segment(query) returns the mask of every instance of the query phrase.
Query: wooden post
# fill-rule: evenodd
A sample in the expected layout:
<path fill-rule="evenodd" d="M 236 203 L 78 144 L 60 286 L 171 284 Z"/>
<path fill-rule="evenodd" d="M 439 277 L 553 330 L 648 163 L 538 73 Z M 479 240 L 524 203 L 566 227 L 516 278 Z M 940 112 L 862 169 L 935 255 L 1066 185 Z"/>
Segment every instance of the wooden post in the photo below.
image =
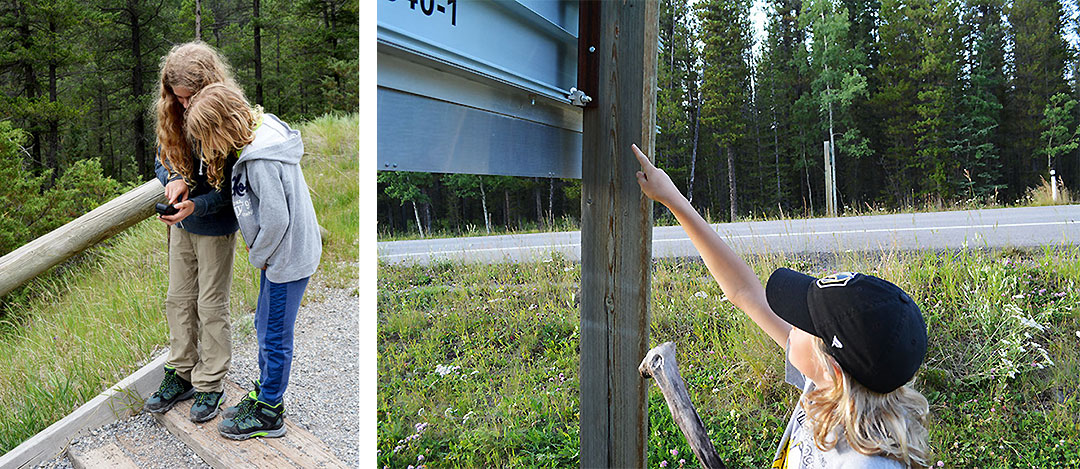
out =
<path fill-rule="evenodd" d="M 709 469 L 722 469 L 726 467 L 718 455 L 690 398 L 684 381 L 679 373 L 675 356 L 676 350 L 673 342 L 666 342 L 651 349 L 643 359 L 638 368 L 642 376 L 654 378 L 664 396 L 673 418 L 684 435 L 702 466 Z"/>
<path fill-rule="evenodd" d="M 141 221 L 154 214 L 154 203 L 164 202 L 164 188 L 157 179 L 153 179 L 140 186 L 102 205 L 88 213 L 30 242 L 0 258 L 0 297 L 27 281 L 95 244 Z"/>
<path fill-rule="evenodd" d="M 649 156 L 654 148 L 658 0 L 581 2 L 580 40 L 596 39 L 596 44 L 582 44 L 578 50 L 596 48 L 589 54 L 596 62 L 597 89 L 582 89 L 596 104 L 583 109 L 582 190 L 582 270 L 580 396 L 580 467 L 645 467 L 647 451 L 647 384 L 636 368 L 648 348 L 652 218 L 652 202 L 640 192 L 634 173 L 640 168 L 629 148 L 634 142 Z M 598 22 L 585 19 L 599 9 Z"/>

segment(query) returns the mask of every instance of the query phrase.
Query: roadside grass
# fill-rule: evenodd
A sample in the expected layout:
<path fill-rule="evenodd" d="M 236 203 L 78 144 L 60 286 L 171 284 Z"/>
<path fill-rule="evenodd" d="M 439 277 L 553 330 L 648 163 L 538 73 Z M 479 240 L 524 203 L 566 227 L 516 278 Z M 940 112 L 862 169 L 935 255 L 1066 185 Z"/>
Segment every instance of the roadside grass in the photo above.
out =
<path fill-rule="evenodd" d="M 378 342 L 377 467 L 575 467 L 579 461 L 578 353 L 580 265 L 557 256 L 544 261 L 520 264 L 480 265 L 446 262 L 429 266 L 378 265 Z M 1080 327 L 1080 247 L 1053 250 L 1014 250 L 919 253 L 845 254 L 830 259 L 756 255 L 748 260 L 761 279 L 781 265 L 820 276 L 839 269 L 871 273 L 893 281 L 909 292 L 923 310 L 930 337 L 928 356 L 913 385 L 931 401 L 930 432 L 934 458 L 949 467 L 1063 467 L 1080 461 L 1080 456 Z M 720 455 L 733 467 L 768 467 L 798 392 L 783 382 L 783 352 L 743 314 L 731 307 L 702 263 L 685 260 L 656 261 L 652 277 L 650 345 L 675 341 L 679 366 L 695 405 Z M 648 467 L 698 465 L 655 385 L 650 382 Z"/>
<path fill-rule="evenodd" d="M 58 420 L 151 360 L 168 346 L 168 330 L 163 308 L 167 289 L 167 257 L 164 225 L 151 218 L 84 252 L 72 260 L 31 281 L 22 291 L 2 299 L 0 321 L 0 453 L 6 452 Z M 357 116 L 324 117 L 300 126 L 309 154 L 303 164 L 320 224 L 330 231 L 318 275 L 334 283 L 352 285 L 356 276 L 354 264 L 357 257 L 358 215 L 357 156 Z M 237 236 L 230 309 L 233 329 L 244 335 L 253 332 L 251 317 L 258 291 L 259 275 L 248 263 L 241 236 Z"/>

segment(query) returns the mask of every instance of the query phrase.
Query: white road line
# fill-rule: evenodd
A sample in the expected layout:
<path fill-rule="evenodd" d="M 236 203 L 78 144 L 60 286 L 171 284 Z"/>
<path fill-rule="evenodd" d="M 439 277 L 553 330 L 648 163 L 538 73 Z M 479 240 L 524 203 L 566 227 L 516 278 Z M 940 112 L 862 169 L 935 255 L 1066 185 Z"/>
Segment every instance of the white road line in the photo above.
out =
<path fill-rule="evenodd" d="M 900 228 L 861 229 L 853 230 L 840 230 L 816 232 L 812 231 L 788 233 L 771 233 L 722 236 L 726 239 L 765 238 L 794 236 L 859 234 L 866 233 L 889 232 L 936 231 L 981 228 L 1012 228 L 1038 226 L 1047 226 L 1077 224 L 1077 221 L 1061 221 L 1053 222 L 998 224 Z M 535 250 L 549 250 L 559 248 L 569 248 L 580 247 L 580 243 L 571 243 L 569 244 L 496 247 L 494 248 L 463 249 L 415 253 L 378 255 L 382 259 L 399 258 L 425 256 L 433 256 L 462 253 L 476 253 L 496 251 Z M 654 240 L 652 244 L 690 241 L 688 237 Z"/>

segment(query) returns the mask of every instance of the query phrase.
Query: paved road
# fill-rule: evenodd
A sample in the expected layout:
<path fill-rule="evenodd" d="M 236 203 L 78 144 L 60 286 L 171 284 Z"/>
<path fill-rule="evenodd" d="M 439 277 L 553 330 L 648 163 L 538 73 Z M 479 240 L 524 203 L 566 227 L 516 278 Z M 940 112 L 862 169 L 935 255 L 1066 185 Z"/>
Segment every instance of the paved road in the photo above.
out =
<path fill-rule="evenodd" d="M 1074 245 L 1080 242 L 1080 205 L 1010 208 L 926 213 L 728 223 L 712 226 L 738 253 L 769 253 L 876 252 L 898 250 L 930 250 Z M 391 263 L 408 262 L 426 263 L 440 259 L 463 260 L 469 262 L 516 262 L 548 257 L 554 251 L 574 260 L 580 260 L 580 232 L 567 232 L 386 242 L 378 243 L 378 259 Z M 653 257 L 696 257 L 697 253 L 681 227 L 654 227 L 653 242 Z"/>

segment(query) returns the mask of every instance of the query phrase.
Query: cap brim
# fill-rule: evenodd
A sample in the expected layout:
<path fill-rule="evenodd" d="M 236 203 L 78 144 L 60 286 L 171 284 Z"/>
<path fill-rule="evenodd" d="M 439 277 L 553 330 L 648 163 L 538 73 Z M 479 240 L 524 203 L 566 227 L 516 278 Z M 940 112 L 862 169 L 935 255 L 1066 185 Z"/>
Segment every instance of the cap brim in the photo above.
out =
<path fill-rule="evenodd" d="M 820 337 L 810 316 L 808 301 L 808 291 L 817 279 L 799 272 L 785 268 L 779 268 L 772 273 L 766 284 L 766 298 L 769 305 L 776 314 L 790 324 L 813 335 Z"/>

